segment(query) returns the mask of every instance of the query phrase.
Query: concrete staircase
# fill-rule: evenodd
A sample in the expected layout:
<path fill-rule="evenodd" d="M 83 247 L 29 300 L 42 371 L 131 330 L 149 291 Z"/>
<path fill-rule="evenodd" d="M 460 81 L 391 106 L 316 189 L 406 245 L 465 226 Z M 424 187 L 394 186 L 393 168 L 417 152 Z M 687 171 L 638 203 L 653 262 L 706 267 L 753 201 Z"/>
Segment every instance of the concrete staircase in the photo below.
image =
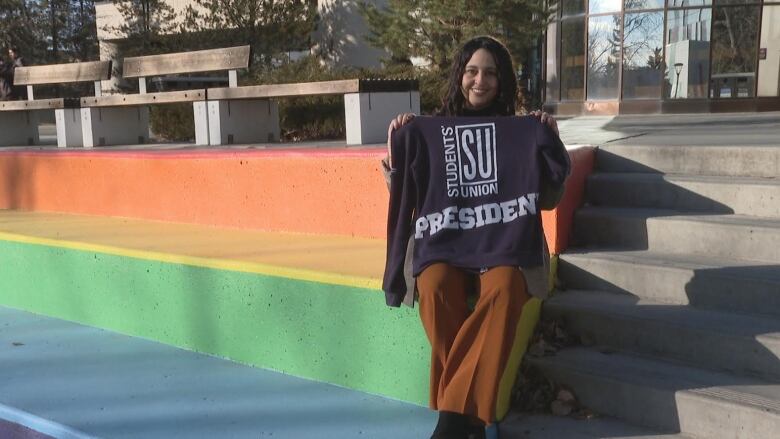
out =
<path fill-rule="evenodd" d="M 597 412 L 660 431 L 675 432 L 687 437 L 713 439 L 730 438 L 759 439 L 780 437 L 780 185 L 780 147 L 715 147 L 605 146 L 597 152 L 596 172 L 588 179 L 587 204 L 575 216 L 575 248 L 560 256 L 561 290 L 545 304 L 544 319 L 558 319 L 583 342 L 581 346 L 562 350 L 555 355 L 531 360 L 557 382 L 572 387 L 581 403 Z"/>

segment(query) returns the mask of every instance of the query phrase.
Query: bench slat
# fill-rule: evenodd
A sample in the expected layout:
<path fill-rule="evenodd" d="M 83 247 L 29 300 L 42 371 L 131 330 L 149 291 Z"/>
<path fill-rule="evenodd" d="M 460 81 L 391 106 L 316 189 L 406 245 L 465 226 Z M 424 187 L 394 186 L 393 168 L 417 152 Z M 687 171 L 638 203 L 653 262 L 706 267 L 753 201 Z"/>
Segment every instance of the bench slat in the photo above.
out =
<path fill-rule="evenodd" d="M 187 73 L 216 71 L 249 68 L 250 46 L 240 46 L 236 47 L 167 54 L 138 57 L 125 58 L 123 66 L 123 78 L 132 78 Z"/>
<path fill-rule="evenodd" d="M 18 85 L 35 85 L 80 82 L 106 80 L 110 79 L 111 75 L 111 61 L 93 61 L 87 62 L 18 67 L 14 71 L 14 83 Z"/>
<path fill-rule="evenodd" d="M 143 94 L 121 95 L 109 95 L 98 97 L 89 97 L 81 99 L 81 107 L 106 107 L 129 106 L 136 106 L 143 105 L 202 101 L 206 99 L 206 89 L 191 90 L 164 92 Z"/>
<path fill-rule="evenodd" d="M 12 111 L 35 110 L 60 109 L 67 108 L 78 108 L 79 102 L 77 98 L 55 98 L 53 99 L 46 99 L 30 101 L 4 101 L 0 102 L 0 111 Z"/>
<path fill-rule="evenodd" d="M 351 79 L 347 80 L 326 81 L 303 83 L 258 85 L 254 86 L 245 86 L 234 88 L 218 88 L 208 89 L 208 100 L 254 99 L 286 97 L 343 94 L 349 93 L 368 92 L 396 92 L 415 91 L 420 88 L 417 80 L 371 80 Z"/>
<path fill-rule="evenodd" d="M 359 80 L 354 79 L 352 80 L 344 80 L 287 84 L 279 84 L 247 86 L 232 88 L 216 88 L 208 90 L 208 100 L 236 99 L 253 99 L 262 98 L 319 95 L 341 94 L 359 92 Z"/>

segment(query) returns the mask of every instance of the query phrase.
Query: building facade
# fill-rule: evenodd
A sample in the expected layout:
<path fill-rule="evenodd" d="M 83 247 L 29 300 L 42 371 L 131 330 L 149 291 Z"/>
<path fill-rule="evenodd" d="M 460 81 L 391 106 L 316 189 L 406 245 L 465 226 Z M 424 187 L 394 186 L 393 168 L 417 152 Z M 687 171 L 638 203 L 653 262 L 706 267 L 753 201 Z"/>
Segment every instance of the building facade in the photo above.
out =
<path fill-rule="evenodd" d="M 780 110 L 780 0 L 561 0 L 555 18 L 549 26 L 544 46 L 545 108 L 559 114 L 592 114 L 757 111 Z"/>

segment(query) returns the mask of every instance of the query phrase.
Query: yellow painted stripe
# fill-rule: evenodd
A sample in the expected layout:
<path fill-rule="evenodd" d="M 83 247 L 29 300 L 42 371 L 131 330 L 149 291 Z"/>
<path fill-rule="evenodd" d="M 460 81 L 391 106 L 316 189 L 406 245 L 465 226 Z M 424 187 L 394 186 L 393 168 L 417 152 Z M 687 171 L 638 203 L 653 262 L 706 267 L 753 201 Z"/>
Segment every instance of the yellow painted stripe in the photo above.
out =
<path fill-rule="evenodd" d="M 29 236 L 4 232 L 0 232 L 0 240 L 36 245 L 51 246 L 80 251 L 94 252 L 145 260 L 155 261 L 209 268 L 257 274 L 344 286 L 371 289 L 381 289 L 381 280 L 377 279 L 286 267 L 251 262 L 180 255 L 160 252 L 130 249 L 112 246 Z"/>
<path fill-rule="evenodd" d="M 496 413 L 496 421 L 502 420 L 509 410 L 510 406 L 511 391 L 514 385 L 518 370 L 523 356 L 526 351 L 536 325 L 540 316 L 542 301 L 536 297 L 532 297 L 529 301 L 524 304 L 516 330 L 513 346 L 508 360 L 503 372 L 499 385 L 497 396 Z"/>
<path fill-rule="evenodd" d="M 558 268 L 558 263 L 559 255 L 551 255 L 550 260 L 550 274 L 548 278 L 548 293 L 552 293 L 555 287 L 558 280 L 557 276 Z"/>

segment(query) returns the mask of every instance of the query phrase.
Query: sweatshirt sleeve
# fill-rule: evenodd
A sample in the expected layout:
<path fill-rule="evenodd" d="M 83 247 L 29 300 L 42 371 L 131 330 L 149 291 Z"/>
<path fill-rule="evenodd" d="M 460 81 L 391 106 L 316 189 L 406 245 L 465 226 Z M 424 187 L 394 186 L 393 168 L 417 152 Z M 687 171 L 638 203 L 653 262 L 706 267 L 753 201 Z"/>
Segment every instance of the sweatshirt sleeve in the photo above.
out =
<path fill-rule="evenodd" d="M 407 291 L 407 287 L 404 272 L 404 266 L 416 202 L 416 186 L 412 169 L 417 154 L 420 147 L 417 143 L 414 126 L 414 120 L 393 133 L 391 147 L 394 167 L 390 171 L 390 191 L 387 226 L 387 244 L 386 263 L 383 280 L 383 288 L 388 306 L 396 307 L 400 306 Z"/>
<path fill-rule="evenodd" d="M 554 133 L 551 128 L 540 122 L 537 123 L 536 136 L 537 144 L 540 156 L 539 161 L 541 168 L 541 185 L 540 204 L 542 209 L 551 209 L 555 207 L 563 196 L 565 179 L 569 176 L 571 169 L 570 159 L 568 153 L 559 136 Z"/>

